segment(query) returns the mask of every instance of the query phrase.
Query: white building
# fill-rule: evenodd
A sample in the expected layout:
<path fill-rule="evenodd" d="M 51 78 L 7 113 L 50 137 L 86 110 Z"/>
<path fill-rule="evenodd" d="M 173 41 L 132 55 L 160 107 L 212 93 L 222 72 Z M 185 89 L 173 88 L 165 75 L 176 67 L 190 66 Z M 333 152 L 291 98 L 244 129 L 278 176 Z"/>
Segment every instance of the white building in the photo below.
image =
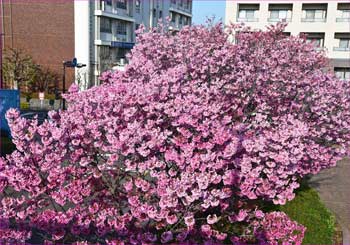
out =
<path fill-rule="evenodd" d="M 159 19 L 165 20 L 169 16 L 171 20 L 171 28 L 176 31 L 186 25 L 190 25 L 192 21 L 192 0 L 106 0 L 84 1 L 75 0 L 74 4 L 75 30 L 75 55 L 79 62 L 87 64 L 86 68 L 77 70 L 76 74 L 77 80 L 79 80 L 83 89 L 99 84 L 99 77 L 103 71 L 114 68 L 123 66 L 125 62 L 125 54 L 131 50 L 135 43 L 135 31 L 141 24 L 145 25 L 146 29 L 156 26 Z"/>
<path fill-rule="evenodd" d="M 233 23 L 244 23 L 254 29 L 264 29 L 265 26 L 281 21 L 286 21 L 288 24 L 285 31 L 287 35 L 297 35 L 301 33 L 305 33 L 308 40 L 312 41 L 318 48 L 326 50 L 326 54 L 331 60 L 331 64 L 337 76 L 343 79 L 350 80 L 350 1 L 273 1 L 226 1 L 226 24 Z"/>

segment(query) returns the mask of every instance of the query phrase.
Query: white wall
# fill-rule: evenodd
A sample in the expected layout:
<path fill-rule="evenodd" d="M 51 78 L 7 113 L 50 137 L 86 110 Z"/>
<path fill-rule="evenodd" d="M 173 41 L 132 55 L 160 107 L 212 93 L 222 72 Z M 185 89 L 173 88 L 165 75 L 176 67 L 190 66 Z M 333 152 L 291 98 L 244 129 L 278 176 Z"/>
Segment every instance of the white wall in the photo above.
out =
<path fill-rule="evenodd" d="M 85 68 L 76 69 L 76 80 L 79 77 L 86 80 L 81 84 L 81 89 L 87 89 L 90 84 L 87 84 L 89 80 L 90 60 L 90 55 L 89 53 L 91 41 L 90 38 L 90 25 L 89 27 L 90 19 L 90 8 L 89 10 L 90 1 L 74 0 L 74 19 L 75 25 L 74 23 L 75 29 L 75 56 L 79 63 L 87 64 Z"/>

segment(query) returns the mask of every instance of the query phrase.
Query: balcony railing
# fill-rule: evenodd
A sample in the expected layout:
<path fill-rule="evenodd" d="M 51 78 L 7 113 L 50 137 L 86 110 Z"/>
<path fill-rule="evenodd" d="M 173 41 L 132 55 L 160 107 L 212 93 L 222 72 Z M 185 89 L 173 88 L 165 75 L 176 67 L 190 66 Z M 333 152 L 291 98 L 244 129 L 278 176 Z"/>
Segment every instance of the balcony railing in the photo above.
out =
<path fill-rule="evenodd" d="M 350 47 L 335 47 L 334 46 L 333 51 L 350 51 Z"/>
<path fill-rule="evenodd" d="M 301 21 L 304 22 L 326 22 L 326 18 L 302 18 Z"/>
<path fill-rule="evenodd" d="M 345 18 L 339 17 L 341 18 L 336 18 L 336 22 L 350 22 L 350 18 Z"/>
<path fill-rule="evenodd" d="M 324 47 L 315 47 L 315 50 L 320 51 L 326 51 L 326 48 Z"/>
<path fill-rule="evenodd" d="M 237 21 L 242 22 L 257 22 L 260 20 L 257 18 L 237 18 Z"/>
<path fill-rule="evenodd" d="M 291 18 L 268 18 L 268 22 L 290 22 L 291 20 Z"/>

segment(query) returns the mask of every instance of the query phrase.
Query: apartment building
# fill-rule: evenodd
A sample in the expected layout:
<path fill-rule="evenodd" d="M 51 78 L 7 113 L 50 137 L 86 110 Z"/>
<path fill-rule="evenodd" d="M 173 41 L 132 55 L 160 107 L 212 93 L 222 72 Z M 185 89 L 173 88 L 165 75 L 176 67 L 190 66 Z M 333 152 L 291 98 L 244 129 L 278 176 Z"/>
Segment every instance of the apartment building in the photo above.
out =
<path fill-rule="evenodd" d="M 158 21 L 166 22 L 166 18 L 170 17 L 170 30 L 177 31 L 184 26 L 192 24 L 192 1 L 190 0 L 124 0 L 98 0 L 96 1 L 75 1 L 74 5 L 75 27 L 75 55 L 80 62 L 87 64 L 87 67 L 83 70 L 78 70 L 76 75 L 82 82 L 82 87 L 87 88 L 91 86 L 99 84 L 99 77 L 103 71 L 114 68 L 122 67 L 127 62 L 125 58 L 127 53 L 131 50 L 135 43 L 135 31 L 142 23 L 148 29 L 157 25 Z"/>
<path fill-rule="evenodd" d="M 274 1 L 226 1 L 226 24 L 231 22 L 236 23 L 244 23 L 254 29 L 264 29 L 265 26 L 283 21 L 289 23 L 285 31 L 287 35 L 294 35 L 305 34 L 308 41 L 313 43 L 316 48 L 325 50 L 327 55 L 331 61 L 331 67 L 339 78 L 346 80 L 350 80 L 350 1 L 344 1 Z"/>
<path fill-rule="evenodd" d="M 192 24 L 192 0 L 68 0 L 57 0 L 53 1 L 41 0 L 0 0 L 0 36 L 2 42 L 1 53 L 5 50 L 11 48 L 20 49 L 32 56 L 35 61 L 42 66 L 50 68 L 62 77 L 62 62 L 76 57 L 79 63 L 86 64 L 86 67 L 74 70 L 68 68 L 66 72 L 68 85 L 75 81 L 80 83 L 83 90 L 100 83 L 98 78 L 103 71 L 117 67 L 122 67 L 126 62 L 125 57 L 135 44 L 135 30 L 142 24 L 148 29 L 156 26 L 159 20 L 165 22 L 166 18 L 170 18 L 170 30 L 175 31 L 180 30 L 183 26 Z M 62 82 L 58 86 L 62 92 Z"/>

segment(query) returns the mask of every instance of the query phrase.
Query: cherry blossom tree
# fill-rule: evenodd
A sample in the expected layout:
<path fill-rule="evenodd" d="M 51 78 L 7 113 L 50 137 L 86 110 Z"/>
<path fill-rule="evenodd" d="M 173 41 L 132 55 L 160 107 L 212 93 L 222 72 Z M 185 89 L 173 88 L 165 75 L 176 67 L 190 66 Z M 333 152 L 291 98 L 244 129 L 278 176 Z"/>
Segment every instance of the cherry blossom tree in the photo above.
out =
<path fill-rule="evenodd" d="M 88 243 L 128 244 L 177 243 L 199 244 L 222 243 L 301 244 L 306 228 L 289 219 L 283 212 L 264 212 L 261 202 L 284 204 L 294 198 L 294 193 L 303 177 L 333 166 L 349 152 L 350 95 L 349 84 L 326 72 L 327 60 L 323 53 L 316 50 L 302 38 L 283 35 L 284 25 L 269 26 L 267 31 L 251 32 L 249 28 L 233 25 L 227 27 L 217 24 L 210 27 L 197 26 L 185 27 L 175 35 L 161 25 L 146 33 L 141 27 L 136 44 L 130 55 L 130 62 L 125 71 L 106 72 L 102 77 L 104 84 L 81 93 L 74 84 L 66 96 L 69 106 L 66 111 L 50 112 L 50 119 L 39 126 L 37 121 L 21 118 L 17 110 L 9 110 L 7 116 L 17 151 L 0 160 L 0 242 L 30 242 L 31 237 L 38 237 L 47 243 L 53 242 L 83 244 Z M 238 41 L 234 43 L 229 41 L 233 33 Z"/>

